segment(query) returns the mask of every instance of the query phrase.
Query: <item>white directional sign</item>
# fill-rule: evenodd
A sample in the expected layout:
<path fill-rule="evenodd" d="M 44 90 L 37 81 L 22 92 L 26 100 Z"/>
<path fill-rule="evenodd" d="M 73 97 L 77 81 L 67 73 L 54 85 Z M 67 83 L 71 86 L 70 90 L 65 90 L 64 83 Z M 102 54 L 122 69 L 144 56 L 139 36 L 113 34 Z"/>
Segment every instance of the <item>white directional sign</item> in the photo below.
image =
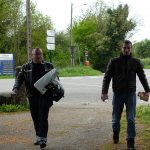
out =
<path fill-rule="evenodd" d="M 47 36 L 53 36 L 54 38 L 55 34 L 55 31 L 53 30 L 47 30 Z"/>
<path fill-rule="evenodd" d="M 55 50 L 55 44 L 47 44 L 47 49 L 50 50 Z"/>
<path fill-rule="evenodd" d="M 55 50 L 55 31 L 53 30 L 47 30 L 47 49 L 50 50 Z"/>
<path fill-rule="evenodd" d="M 0 54 L 0 60 L 13 60 L 13 54 Z"/>
<path fill-rule="evenodd" d="M 55 37 L 47 37 L 47 43 L 54 44 L 55 44 Z"/>

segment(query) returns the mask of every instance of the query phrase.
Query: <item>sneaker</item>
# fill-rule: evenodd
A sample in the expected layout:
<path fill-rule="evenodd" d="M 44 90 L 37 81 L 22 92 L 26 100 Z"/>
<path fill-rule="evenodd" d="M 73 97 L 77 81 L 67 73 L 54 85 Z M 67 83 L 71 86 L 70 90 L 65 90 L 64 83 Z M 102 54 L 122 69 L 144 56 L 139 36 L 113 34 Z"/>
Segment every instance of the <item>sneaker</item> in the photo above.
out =
<path fill-rule="evenodd" d="M 134 138 L 130 138 L 128 139 L 127 140 L 127 149 L 130 150 L 135 150 L 134 143 Z"/>
<path fill-rule="evenodd" d="M 45 148 L 46 146 L 46 141 L 42 140 L 38 143 L 40 143 L 40 148 Z"/>
<path fill-rule="evenodd" d="M 113 136 L 113 140 L 114 144 L 118 144 L 119 142 L 119 132 L 118 131 L 114 131 Z"/>
<path fill-rule="evenodd" d="M 35 143 L 34 141 L 34 145 L 40 145 L 40 141 L 36 141 Z"/>
<path fill-rule="evenodd" d="M 36 142 L 35 140 L 34 145 L 40 145 L 40 140 L 38 136 L 36 136 Z"/>

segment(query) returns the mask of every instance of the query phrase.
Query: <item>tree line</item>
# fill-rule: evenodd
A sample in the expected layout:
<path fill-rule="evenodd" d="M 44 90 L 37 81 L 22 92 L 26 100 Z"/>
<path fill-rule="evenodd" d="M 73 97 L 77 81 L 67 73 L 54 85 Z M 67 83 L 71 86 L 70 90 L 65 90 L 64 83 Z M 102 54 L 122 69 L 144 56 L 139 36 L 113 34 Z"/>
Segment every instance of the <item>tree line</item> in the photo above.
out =
<path fill-rule="evenodd" d="M 106 6 L 102 0 L 98 0 L 97 2 L 90 6 L 88 10 L 81 14 L 80 18 L 74 18 L 73 21 L 72 35 L 73 39 L 73 46 L 75 54 L 75 64 L 83 64 L 85 57 L 85 51 L 88 51 L 88 58 L 91 63 L 92 67 L 98 70 L 104 71 L 107 63 L 109 59 L 118 55 L 120 51 L 121 42 L 125 39 L 131 36 L 133 32 L 137 25 L 137 21 L 132 18 L 129 18 L 129 6 L 126 4 L 120 4 L 115 8 Z M 0 53 L 13 53 L 15 58 L 15 65 L 21 65 L 27 61 L 27 45 L 26 22 L 25 3 L 21 0 L 0 0 Z M 32 47 L 39 47 L 43 49 L 45 59 L 49 62 L 49 52 L 46 47 L 46 30 L 56 29 L 55 28 L 51 20 L 50 16 L 46 16 L 37 10 L 36 6 L 32 1 L 31 6 L 31 15 L 32 37 Z M 61 68 L 63 67 L 70 66 L 70 26 L 64 31 L 56 33 L 56 50 L 52 51 L 54 65 Z M 149 56 L 148 50 L 146 53 L 144 47 L 141 49 L 145 52 L 142 52 L 139 48 L 141 44 L 138 44 L 133 47 L 136 49 L 136 54 L 140 55 L 144 53 L 143 57 Z"/>

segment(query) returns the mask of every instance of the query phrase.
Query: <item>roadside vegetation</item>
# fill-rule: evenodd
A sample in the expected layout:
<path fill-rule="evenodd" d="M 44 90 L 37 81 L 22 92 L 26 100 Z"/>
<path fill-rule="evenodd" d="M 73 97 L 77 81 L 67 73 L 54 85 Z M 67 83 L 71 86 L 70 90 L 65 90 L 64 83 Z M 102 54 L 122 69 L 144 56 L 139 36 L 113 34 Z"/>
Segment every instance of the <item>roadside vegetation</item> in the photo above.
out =
<path fill-rule="evenodd" d="M 137 133 L 135 141 L 135 148 L 139 149 L 140 150 L 149 150 L 150 148 L 150 141 L 149 143 L 150 135 L 150 105 L 141 105 L 137 107 L 136 124 L 136 129 Z M 123 113 L 123 119 L 122 117 L 121 127 L 120 140 L 119 144 L 113 144 L 112 139 L 109 139 L 111 140 L 105 142 L 105 144 L 99 149 L 102 150 L 122 150 L 126 149 L 127 145 L 126 144 L 126 120 L 125 113 Z"/>
<path fill-rule="evenodd" d="M 150 58 L 145 58 L 141 59 L 141 60 L 143 64 L 145 69 L 150 69 Z"/>
<path fill-rule="evenodd" d="M 0 105 L 0 112 L 15 112 L 28 111 L 29 110 L 29 106 L 26 104 L 4 104 Z"/>
<path fill-rule="evenodd" d="M 59 77 L 65 77 L 80 76 L 97 76 L 102 75 L 102 72 L 99 71 L 92 68 L 93 67 L 87 66 L 75 66 L 73 67 L 67 67 L 58 69 L 57 68 Z M 4 75 L 2 76 L 1 74 L 0 79 L 7 79 L 14 78 L 14 76 L 8 75 Z"/>
<path fill-rule="evenodd" d="M 12 75 L 0 75 L 0 79 L 11 79 L 15 77 Z"/>
<path fill-rule="evenodd" d="M 60 69 L 58 71 L 60 77 L 64 77 L 79 76 L 98 76 L 103 74 L 99 71 L 95 70 L 88 66 L 76 66 L 74 67 L 68 67 Z"/>
<path fill-rule="evenodd" d="M 133 45 L 133 50 L 135 57 L 139 58 L 139 60 L 140 58 L 143 64 L 145 69 L 150 69 L 150 40 L 146 39 L 145 40 L 138 42 Z"/>

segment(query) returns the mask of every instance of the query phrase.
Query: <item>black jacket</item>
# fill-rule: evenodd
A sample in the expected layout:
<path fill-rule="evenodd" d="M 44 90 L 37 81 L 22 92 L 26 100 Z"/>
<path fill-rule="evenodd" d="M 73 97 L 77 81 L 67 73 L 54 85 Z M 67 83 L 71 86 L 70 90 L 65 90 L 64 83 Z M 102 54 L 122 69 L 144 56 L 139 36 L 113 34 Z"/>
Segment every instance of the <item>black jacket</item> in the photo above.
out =
<path fill-rule="evenodd" d="M 32 73 L 33 67 L 33 63 L 31 62 L 28 63 L 24 64 L 21 69 L 21 70 L 18 75 L 15 81 L 15 83 L 13 89 L 17 88 L 19 91 L 19 89 L 24 81 L 25 83 L 26 89 L 28 96 L 31 96 L 35 94 L 31 91 L 34 91 L 32 90 L 33 86 L 34 83 L 32 81 L 34 77 L 33 77 Z M 50 70 L 54 68 L 52 64 L 47 62 L 44 62 L 43 60 L 42 64 L 44 65 L 44 72 L 45 70 L 44 74 L 45 74 L 50 71 Z"/>
<path fill-rule="evenodd" d="M 141 63 L 139 59 L 133 58 L 131 55 L 127 56 L 123 56 L 121 53 L 120 57 L 117 57 L 110 60 L 107 66 L 107 68 L 104 76 L 102 88 L 102 92 L 103 94 L 107 94 L 111 78 L 112 78 L 112 87 L 114 92 L 135 92 L 136 90 L 136 74 L 137 74 L 145 90 L 145 92 L 150 92 L 150 90 L 145 74 L 143 69 L 143 65 Z"/>

